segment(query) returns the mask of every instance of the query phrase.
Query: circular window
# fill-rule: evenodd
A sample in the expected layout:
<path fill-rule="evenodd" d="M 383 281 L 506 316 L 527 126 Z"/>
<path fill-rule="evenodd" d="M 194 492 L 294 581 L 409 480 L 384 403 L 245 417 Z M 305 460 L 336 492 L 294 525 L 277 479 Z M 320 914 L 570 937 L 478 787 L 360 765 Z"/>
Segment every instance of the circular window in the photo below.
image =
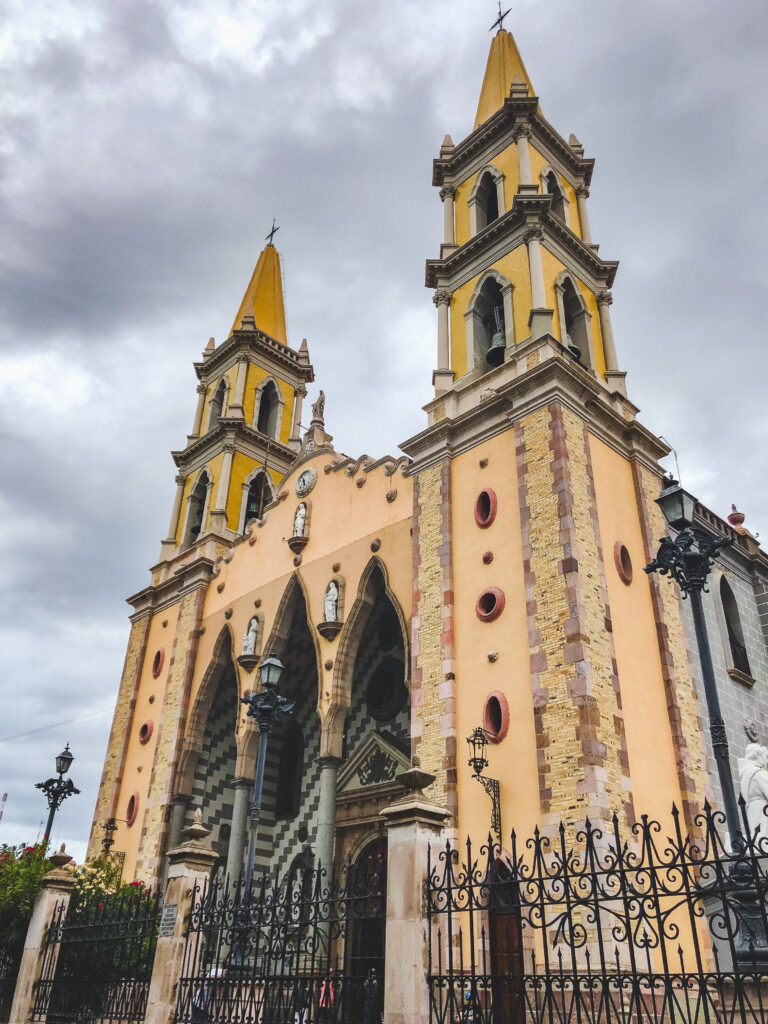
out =
<path fill-rule="evenodd" d="M 152 720 L 148 720 L 139 728 L 139 740 L 141 744 L 146 744 L 152 736 L 153 730 L 153 724 Z"/>
<path fill-rule="evenodd" d="M 129 799 L 126 811 L 126 822 L 129 827 L 133 825 L 138 814 L 140 797 L 138 792 L 134 792 Z"/>
<path fill-rule="evenodd" d="M 632 581 L 633 577 L 633 569 L 630 555 L 626 546 L 617 541 L 614 547 L 614 558 L 617 571 L 620 578 L 625 585 L 629 585 Z"/>
<path fill-rule="evenodd" d="M 484 489 L 478 496 L 475 507 L 475 520 L 477 525 L 481 528 L 487 528 L 492 524 L 496 516 L 497 508 L 497 498 L 495 492 L 490 489 Z"/>
<path fill-rule="evenodd" d="M 402 709 L 408 700 L 408 692 L 404 682 L 404 666 L 399 660 L 389 657 L 382 661 L 371 677 L 366 689 L 366 701 L 369 714 L 378 722 L 391 721 Z"/>
<path fill-rule="evenodd" d="M 152 671 L 153 677 L 157 678 L 162 670 L 164 662 L 165 653 L 163 649 L 159 649 L 155 654 L 152 665 Z"/>
<path fill-rule="evenodd" d="M 503 592 L 500 588 L 492 587 L 483 591 L 477 600 L 476 609 L 476 614 L 481 621 L 489 622 L 493 621 L 501 615 L 505 605 L 505 596 Z"/>
<path fill-rule="evenodd" d="M 490 742 L 498 743 L 506 736 L 509 725 L 509 712 L 506 697 L 500 692 L 496 691 L 487 698 L 483 711 L 483 727 Z"/>

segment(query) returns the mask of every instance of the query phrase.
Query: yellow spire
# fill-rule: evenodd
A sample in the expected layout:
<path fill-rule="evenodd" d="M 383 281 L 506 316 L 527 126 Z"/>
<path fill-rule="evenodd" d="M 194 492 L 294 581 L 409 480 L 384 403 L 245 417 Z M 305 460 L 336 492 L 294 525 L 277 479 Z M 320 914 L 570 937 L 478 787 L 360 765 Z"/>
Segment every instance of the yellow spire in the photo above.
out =
<path fill-rule="evenodd" d="M 287 344 L 287 336 L 279 255 L 274 245 L 269 243 L 261 253 L 233 324 L 231 332 L 241 327 L 241 322 L 244 316 L 253 316 L 257 328 L 283 344 Z"/>
<path fill-rule="evenodd" d="M 508 97 L 513 79 L 520 75 L 528 88 L 530 95 L 536 95 L 518 50 L 512 34 L 500 28 L 492 40 L 478 106 L 474 127 L 477 128 L 503 106 L 504 100 Z"/>

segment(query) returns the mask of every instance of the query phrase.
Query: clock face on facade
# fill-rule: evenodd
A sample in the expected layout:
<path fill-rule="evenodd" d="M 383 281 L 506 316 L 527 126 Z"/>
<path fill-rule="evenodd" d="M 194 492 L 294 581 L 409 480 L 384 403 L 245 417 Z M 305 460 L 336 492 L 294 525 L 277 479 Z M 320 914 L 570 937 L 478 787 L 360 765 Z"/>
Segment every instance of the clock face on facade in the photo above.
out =
<path fill-rule="evenodd" d="M 297 496 L 302 497 L 308 494 L 314 486 L 317 478 L 317 472 L 315 468 L 309 467 L 300 473 L 296 482 L 296 492 Z"/>

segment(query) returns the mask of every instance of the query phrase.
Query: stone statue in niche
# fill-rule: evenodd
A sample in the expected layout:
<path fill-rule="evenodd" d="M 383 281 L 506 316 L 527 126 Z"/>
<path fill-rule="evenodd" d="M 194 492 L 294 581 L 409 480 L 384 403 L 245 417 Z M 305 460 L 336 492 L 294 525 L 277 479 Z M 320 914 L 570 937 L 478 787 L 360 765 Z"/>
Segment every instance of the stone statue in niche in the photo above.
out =
<path fill-rule="evenodd" d="M 740 792 L 745 802 L 747 819 L 751 835 L 755 837 L 755 841 L 768 851 L 768 819 L 764 812 L 768 803 L 768 748 L 756 743 L 751 743 L 746 748 L 743 757 L 738 759 L 738 765 Z"/>
<path fill-rule="evenodd" d="M 324 600 L 324 616 L 326 622 L 334 622 L 338 621 L 338 605 L 339 593 L 336 581 L 332 580 L 328 585 Z"/>
<path fill-rule="evenodd" d="M 258 636 L 258 619 L 254 615 L 249 624 L 248 629 L 243 639 L 243 648 L 242 653 L 245 655 L 254 655 L 256 652 L 256 647 Z"/>
<path fill-rule="evenodd" d="M 298 506 L 295 515 L 293 537 L 300 537 L 304 536 L 307 510 L 305 503 L 301 502 Z"/>

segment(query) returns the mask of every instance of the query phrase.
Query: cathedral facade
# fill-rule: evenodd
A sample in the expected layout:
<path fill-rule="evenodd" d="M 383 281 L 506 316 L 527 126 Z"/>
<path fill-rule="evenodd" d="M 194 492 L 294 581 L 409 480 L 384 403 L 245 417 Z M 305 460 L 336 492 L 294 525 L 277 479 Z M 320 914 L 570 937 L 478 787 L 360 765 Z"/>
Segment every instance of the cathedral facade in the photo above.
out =
<path fill-rule="evenodd" d="M 640 422 L 618 361 L 609 312 L 617 262 L 603 259 L 591 237 L 586 206 L 594 163 L 573 134 L 566 140 L 546 120 L 512 36 L 502 29 L 493 37 L 473 131 L 457 145 L 447 135 L 432 169 L 445 214 L 439 257 L 426 262 L 426 282 L 438 311 L 436 362 L 424 430 L 400 444 L 401 453 L 377 459 L 341 455 L 326 430 L 323 392 L 306 411 L 303 404 L 314 375 L 306 342 L 296 345 L 286 332 L 279 255 L 271 242 L 263 249 L 227 340 L 207 347 L 195 368 L 199 381 L 196 414 L 186 445 L 174 453 L 178 484 L 168 532 L 147 588 L 133 596 L 130 637 L 88 851 L 98 853 L 106 820 L 116 818 L 126 875 L 156 884 L 198 807 L 229 877 L 242 873 L 259 735 L 240 698 L 260 688 L 259 665 L 270 655 L 284 664 L 279 689 L 295 707 L 270 733 L 255 857 L 257 870 L 288 871 L 298 858 L 358 860 L 386 843 L 382 811 L 403 791 L 396 778 L 415 761 L 435 778 L 427 795 L 446 810 L 456 835 L 488 835 L 492 803 L 467 764 L 466 738 L 479 726 L 487 740 L 488 774 L 497 780 L 501 834 L 619 816 L 628 825 L 644 812 L 663 820 L 675 803 L 689 825 L 713 793 L 706 713 L 690 625 L 676 586 L 643 571 L 667 528 L 657 504 L 668 446 Z M 768 560 L 738 519 L 730 524 L 699 508 L 699 520 L 736 539 L 707 607 L 719 671 L 730 741 L 738 746 L 747 726 L 764 741 L 768 711 L 762 692 L 768 624 Z"/>

